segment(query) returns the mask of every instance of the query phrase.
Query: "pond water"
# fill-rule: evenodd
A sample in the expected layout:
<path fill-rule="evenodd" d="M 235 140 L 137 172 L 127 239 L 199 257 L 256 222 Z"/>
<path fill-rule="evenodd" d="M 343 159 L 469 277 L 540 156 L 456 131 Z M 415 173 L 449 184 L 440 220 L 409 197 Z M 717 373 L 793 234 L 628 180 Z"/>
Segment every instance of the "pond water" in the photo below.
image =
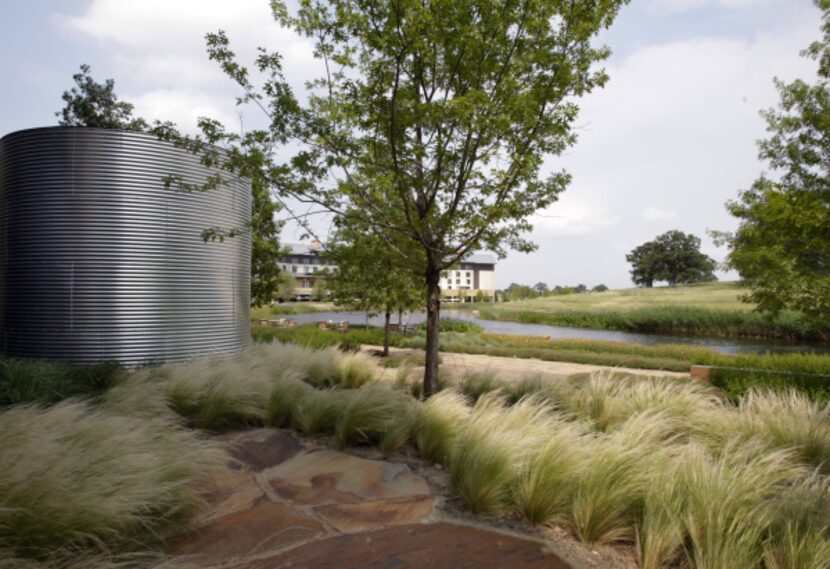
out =
<path fill-rule="evenodd" d="M 475 322 L 488 332 L 505 334 L 535 336 L 546 336 L 552 339 L 585 339 L 612 340 L 649 345 L 672 343 L 678 344 L 701 345 L 724 354 L 755 353 L 792 353 L 797 352 L 830 354 L 830 346 L 810 343 L 790 343 L 775 341 L 677 336 L 654 334 L 647 334 L 532 324 L 505 321 L 485 320 L 474 317 L 470 311 L 441 310 L 442 317 Z M 320 312 L 286 316 L 287 318 L 303 323 L 346 320 L 353 324 L 363 324 L 367 321 L 364 312 Z M 425 321 L 425 313 L 405 313 L 403 319 L 403 324 L 419 324 Z M 375 326 L 383 326 L 383 315 L 368 318 L 368 324 Z M 393 314 L 392 322 L 397 324 L 397 314 Z"/>

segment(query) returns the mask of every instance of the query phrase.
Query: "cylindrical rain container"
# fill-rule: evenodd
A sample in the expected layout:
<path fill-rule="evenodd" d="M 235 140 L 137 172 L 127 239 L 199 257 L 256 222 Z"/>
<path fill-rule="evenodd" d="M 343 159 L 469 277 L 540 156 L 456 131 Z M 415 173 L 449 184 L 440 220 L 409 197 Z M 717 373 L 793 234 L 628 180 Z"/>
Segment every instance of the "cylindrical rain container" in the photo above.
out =
<path fill-rule="evenodd" d="M 81 363 L 112 361 L 131 366 L 147 363 L 185 360 L 195 356 L 232 354 L 249 345 L 251 181 L 202 164 L 200 157 L 146 133 L 109 129 L 53 127 L 14 132 L 0 139 L 0 347 L 6 356 L 50 359 Z M 237 232 L 237 236 L 205 242 L 203 233 L 210 228 Z M 223 179 L 217 188 L 205 190 L 198 187 L 217 174 Z"/>

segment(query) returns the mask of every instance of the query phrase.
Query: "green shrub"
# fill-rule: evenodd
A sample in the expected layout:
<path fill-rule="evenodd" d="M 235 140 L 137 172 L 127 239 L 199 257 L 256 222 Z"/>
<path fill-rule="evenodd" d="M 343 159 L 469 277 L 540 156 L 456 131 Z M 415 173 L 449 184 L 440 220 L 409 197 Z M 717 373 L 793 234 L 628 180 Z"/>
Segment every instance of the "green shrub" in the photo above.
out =
<path fill-rule="evenodd" d="M 441 332 L 479 333 L 483 333 L 484 329 L 479 325 L 473 322 L 449 318 L 441 318 L 439 322 L 439 328 Z"/>
<path fill-rule="evenodd" d="M 0 407 L 23 403 L 35 402 L 50 404 L 72 397 L 97 397 L 116 381 L 123 371 L 117 364 L 109 363 L 93 365 L 75 365 L 67 363 L 28 359 L 0 358 Z"/>
<path fill-rule="evenodd" d="M 711 372 L 711 381 L 732 399 L 736 401 L 749 391 L 758 388 L 784 392 L 791 390 L 795 390 L 806 395 L 816 401 L 830 403 L 830 376 L 815 375 L 810 373 L 791 372 L 785 371 L 779 372 L 755 369 L 714 368 Z"/>
<path fill-rule="evenodd" d="M 338 350 L 345 353 L 351 353 L 360 352 L 362 345 L 358 342 L 352 339 L 345 339 L 340 341 L 337 345 Z"/>

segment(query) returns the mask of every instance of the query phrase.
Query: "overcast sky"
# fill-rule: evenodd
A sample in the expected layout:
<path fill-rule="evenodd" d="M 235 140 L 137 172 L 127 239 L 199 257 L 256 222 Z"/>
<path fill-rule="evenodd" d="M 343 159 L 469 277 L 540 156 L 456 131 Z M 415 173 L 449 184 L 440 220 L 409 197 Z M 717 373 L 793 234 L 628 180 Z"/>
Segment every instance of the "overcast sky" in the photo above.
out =
<path fill-rule="evenodd" d="M 721 261 L 725 252 L 714 247 L 705 230 L 735 228 L 735 221 L 725 212 L 724 203 L 752 183 L 761 171 L 755 141 L 766 133 L 758 111 L 778 103 L 772 79 L 814 78 L 814 64 L 797 54 L 819 35 L 819 12 L 810 0 L 633 0 L 601 40 L 615 52 L 605 65 L 611 79 L 606 87 L 580 101 L 579 142 L 564 156 L 547 159 L 547 170 L 567 168 L 574 179 L 559 202 L 536 217 L 533 238 L 540 248 L 532 254 L 513 253 L 497 265 L 497 284 L 501 289 L 512 282 L 630 286 L 625 254 L 637 245 L 673 228 L 701 236 L 706 253 Z M 81 63 L 89 63 L 96 80 L 115 78 L 117 95 L 135 104 L 138 116 L 172 121 L 191 131 L 198 116 L 212 116 L 237 129 L 258 126 L 262 119 L 251 109 L 239 114 L 233 103 L 238 91 L 205 56 L 204 33 L 224 28 L 244 63 L 251 61 L 259 44 L 284 55 L 286 75 L 298 89 L 319 70 L 308 43 L 272 22 L 267 0 L 5 0 L 0 25 L 0 71 L 4 80 L 0 95 L 0 136 L 24 128 L 56 124 L 54 113 L 62 107 L 61 93 L 72 86 L 72 77 Z M 282 240 L 297 241 L 298 232 L 289 226 Z"/>

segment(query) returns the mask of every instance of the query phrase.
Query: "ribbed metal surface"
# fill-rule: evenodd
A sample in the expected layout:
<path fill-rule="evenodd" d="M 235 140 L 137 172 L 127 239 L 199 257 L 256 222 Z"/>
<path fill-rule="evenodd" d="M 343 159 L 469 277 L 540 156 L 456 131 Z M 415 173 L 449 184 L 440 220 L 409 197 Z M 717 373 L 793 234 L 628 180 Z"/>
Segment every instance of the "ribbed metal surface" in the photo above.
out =
<path fill-rule="evenodd" d="M 8 355 L 80 362 L 117 361 L 129 365 L 151 362 L 184 360 L 197 355 L 235 353 L 250 343 L 249 324 L 250 280 L 250 236 L 247 232 L 223 242 L 204 242 L 200 234 L 208 227 L 243 228 L 251 216 L 250 182 L 224 174 L 231 183 L 215 190 L 190 192 L 164 188 L 163 177 L 172 174 L 182 176 L 185 182 L 199 185 L 211 172 L 196 157 L 148 134 L 114 130 L 58 127 L 18 131 L 0 139 L 0 326 L 3 352 Z"/>

